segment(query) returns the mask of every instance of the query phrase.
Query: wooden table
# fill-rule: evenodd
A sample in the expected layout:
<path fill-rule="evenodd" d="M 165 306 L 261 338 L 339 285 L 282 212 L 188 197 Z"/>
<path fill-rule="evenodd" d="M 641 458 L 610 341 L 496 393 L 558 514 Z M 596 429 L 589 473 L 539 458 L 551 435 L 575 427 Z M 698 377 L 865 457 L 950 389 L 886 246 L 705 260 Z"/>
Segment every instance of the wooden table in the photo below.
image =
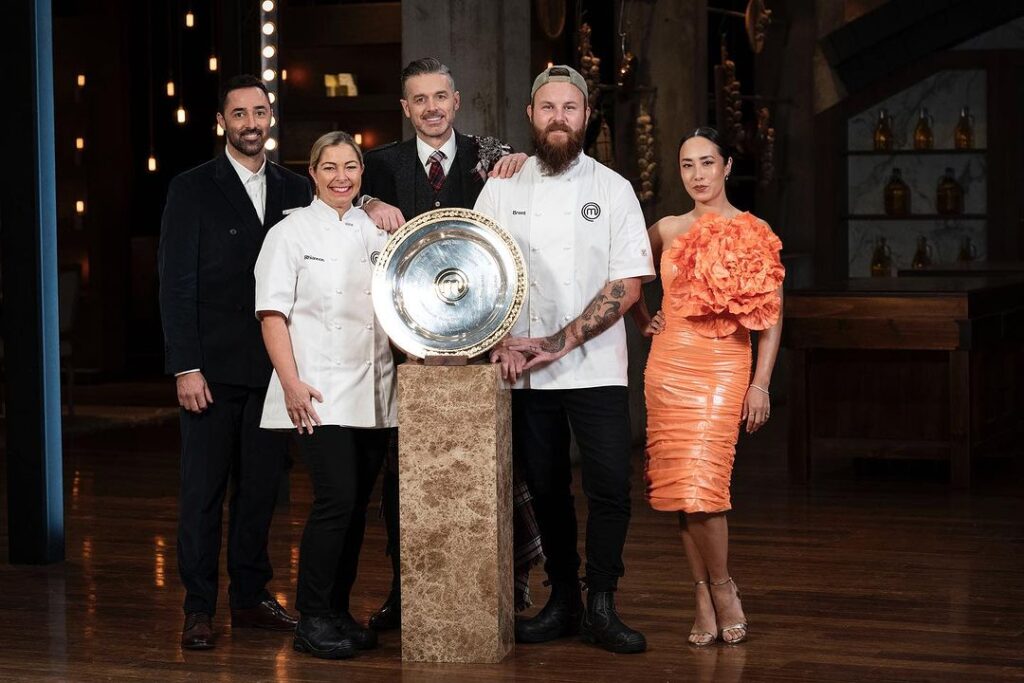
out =
<path fill-rule="evenodd" d="M 953 486 L 969 487 L 973 452 L 1007 443 L 1021 433 L 1024 383 L 1024 276 L 988 276 L 945 278 L 924 277 L 852 279 L 833 287 L 788 292 L 785 303 L 784 344 L 791 352 L 792 394 L 789 466 L 795 480 L 806 481 L 810 475 L 812 457 L 841 456 L 949 458 Z"/>

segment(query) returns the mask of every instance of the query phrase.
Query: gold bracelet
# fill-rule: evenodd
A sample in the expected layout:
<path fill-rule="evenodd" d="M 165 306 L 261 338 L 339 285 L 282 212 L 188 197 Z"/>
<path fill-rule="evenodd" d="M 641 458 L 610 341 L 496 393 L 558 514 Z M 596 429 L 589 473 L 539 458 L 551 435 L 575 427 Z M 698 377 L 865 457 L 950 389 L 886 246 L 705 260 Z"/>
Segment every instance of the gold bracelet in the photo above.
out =
<path fill-rule="evenodd" d="M 765 394 L 765 395 L 770 397 L 770 393 L 769 390 L 755 384 L 750 384 L 749 387 L 752 388 L 756 389 Z"/>

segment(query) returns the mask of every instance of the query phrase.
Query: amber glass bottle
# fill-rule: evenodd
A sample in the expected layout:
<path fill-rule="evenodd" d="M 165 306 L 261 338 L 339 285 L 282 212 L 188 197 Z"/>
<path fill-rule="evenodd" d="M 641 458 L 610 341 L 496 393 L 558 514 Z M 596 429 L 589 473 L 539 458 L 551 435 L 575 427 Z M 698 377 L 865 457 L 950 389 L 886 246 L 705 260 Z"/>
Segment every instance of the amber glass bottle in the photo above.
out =
<path fill-rule="evenodd" d="M 962 110 L 958 122 L 954 130 L 954 147 L 957 149 L 972 149 L 974 145 L 973 116 L 969 113 L 969 109 L 966 105 Z"/>
<path fill-rule="evenodd" d="M 891 277 L 892 264 L 891 249 L 887 244 L 885 237 L 879 236 L 876 241 L 871 262 L 870 269 L 872 277 Z"/>
<path fill-rule="evenodd" d="M 893 216 L 905 216 L 910 214 L 910 191 L 908 185 L 904 182 L 899 168 L 893 168 L 890 179 L 884 190 L 884 210 L 886 215 Z"/>
<path fill-rule="evenodd" d="M 934 139 L 932 129 L 932 118 L 928 113 L 927 108 L 922 108 L 914 132 L 913 137 L 914 149 L 921 150 L 932 149 L 934 145 Z"/>
<path fill-rule="evenodd" d="M 952 168 L 946 168 L 945 173 L 939 181 L 937 190 L 936 201 L 936 208 L 938 214 L 945 215 L 958 215 L 963 213 L 963 192 L 962 188 L 955 178 L 954 173 Z"/>
<path fill-rule="evenodd" d="M 891 120 L 891 116 L 885 108 L 879 110 L 879 118 L 873 134 L 873 148 L 877 151 L 891 151 L 893 147 L 893 137 Z"/>
<path fill-rule="evenodd" d="M 924 269 L 932 264 L 932 257 L 933 251 L 931 246 L 928 242 L 926 237 L 922 235 L 917 239 L 917 246 L 910 266 L 914 269 Z"/>
<path fill-rule="evenodd" d="M 975 260 L 978 255 L 977 249 L 970 237 L 966 236 L 961 241 L 958 253 L 957 260 L 960 263 L 968 263 Z"/>

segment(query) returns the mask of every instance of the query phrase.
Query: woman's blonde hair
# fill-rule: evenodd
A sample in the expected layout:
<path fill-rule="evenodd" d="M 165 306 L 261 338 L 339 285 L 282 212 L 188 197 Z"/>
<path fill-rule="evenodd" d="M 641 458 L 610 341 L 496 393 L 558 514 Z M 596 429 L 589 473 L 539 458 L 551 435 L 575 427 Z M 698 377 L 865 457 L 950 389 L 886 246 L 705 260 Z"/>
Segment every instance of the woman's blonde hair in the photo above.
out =
<path fill-rule="evenodd" d="M 345 144 L 351 146 L 354 150 L 361 166 L 363 165 L 363 156 L 362 151 L 353 138 L 349 133 L 342 131 L 334 131 L 322 135 L 313 145 L 310 152 L 310 167 L 315 169 L 325 148 Z"/>

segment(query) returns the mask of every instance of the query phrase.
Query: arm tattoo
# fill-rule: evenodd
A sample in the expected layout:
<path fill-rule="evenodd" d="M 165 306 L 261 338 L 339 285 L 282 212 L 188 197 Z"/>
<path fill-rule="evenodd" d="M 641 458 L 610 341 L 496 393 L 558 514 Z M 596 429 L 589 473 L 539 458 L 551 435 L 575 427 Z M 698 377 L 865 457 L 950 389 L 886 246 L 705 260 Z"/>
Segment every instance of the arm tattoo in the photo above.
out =
<path fill-rule="evenodd" d="M 595 337 L 613 325 L 622 315 L 622 300 L 626 295 L 625 283 L 619 280 L 609 283 L 589 304 L 578 319 L 581 340 L 584 342 Z"/>
<path fill-rule="evenodd" d="M 564 329 L 563 329 L 553 335 L 544 339 L 541 343 L 540 347 L 543 352 L 556 353 L 565 347 L 565 338 L 566 334 Z"/>

